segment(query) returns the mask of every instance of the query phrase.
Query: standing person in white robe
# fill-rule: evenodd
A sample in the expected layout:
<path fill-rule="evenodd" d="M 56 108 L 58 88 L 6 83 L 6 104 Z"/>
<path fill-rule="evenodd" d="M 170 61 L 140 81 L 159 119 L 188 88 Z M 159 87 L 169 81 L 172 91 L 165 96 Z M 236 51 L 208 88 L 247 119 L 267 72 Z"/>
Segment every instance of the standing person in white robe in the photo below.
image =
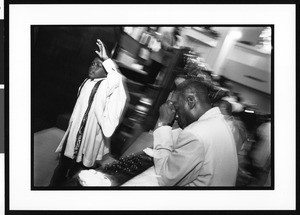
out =
<path fill-rule="evenodd" d="M 126 91 L 123 82 L 123 77 L 119 72 L 114 62 L 109 58 L 102 42 L 98 39 L 96 43 L 100 50 L 96 52 L 97 56 L 93 61 L 89 69 L 89 78 L 84 81 L 80 87 L 78 93 L 78 97 L 65 134 L 60 143 L 56 151 L 61 153 L 60 161 L 53 174 L 50 184 L 50 186 L 60 186 L 68 178 L 75 174 L 78 167 L 89 168 L 93 166 L 96 160 L 101 160 L 105 154 L 109 153 L 110 145 L 110 138 L 118 125 L 126 103 L 127 97 Z"/>

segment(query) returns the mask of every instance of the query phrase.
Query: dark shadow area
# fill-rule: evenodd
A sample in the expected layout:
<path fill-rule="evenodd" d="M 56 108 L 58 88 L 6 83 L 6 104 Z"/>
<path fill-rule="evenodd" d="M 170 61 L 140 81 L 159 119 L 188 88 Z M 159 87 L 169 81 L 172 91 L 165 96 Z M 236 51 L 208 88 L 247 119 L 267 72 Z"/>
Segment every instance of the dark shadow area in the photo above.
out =
<path fill-rule="evenodd" d="M 35 27 L 32 27 L 32 112 L 34 117 L 32 123 L 33 133 L 55 125 L 57 119 L 60 114 L 71 113 L 76 100 L 76 96 L 78 88 L 82 82 L 87 76 L 89 64 L 95 56 L 94 50 L 96 50 L 95 42 L 97 38 L 101 39 L 106 45 L 108 50 L 112 50 L 116 41 L 119 39 L 117 27 L 57 27 L 52 26 L 40 27 Z"/>

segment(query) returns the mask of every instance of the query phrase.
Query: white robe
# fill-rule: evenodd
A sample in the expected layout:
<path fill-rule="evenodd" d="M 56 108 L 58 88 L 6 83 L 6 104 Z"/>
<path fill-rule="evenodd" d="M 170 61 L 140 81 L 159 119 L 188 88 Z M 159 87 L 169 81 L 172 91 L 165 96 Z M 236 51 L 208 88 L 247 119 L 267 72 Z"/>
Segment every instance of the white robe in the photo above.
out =
<path fill-rule="evenodd" d="M 105 154 L 109 153 L 110 143 L 109 137 L 111 137 L 119 123 L 121 117 L 126 104 L 127 96 L 123 83 L 122 76 L 117 70 L 116 66 L 112 60 L 109 59 L 103 62 L 104 67 L 108 73 L 107 78 L 103 79 L 96 93 L 90 110 L 82 138 L 82 141 L 76 161 L 81 162 L 82 161 L 85 166 L 89 167 L 93 166 L 96 160 L 101 160 Z M 80 126 L 83 117 L 88 105 L 88 101 L 94 85 L 102 79 L 93 79 L 95 80 L 88 79 L 82 87 L 71 116 L 68 127 L 65 134 L 55 152 L 61 152 L 64 142 L 67 141 L 64 155 L 73 159 L 76 136 Z"/>

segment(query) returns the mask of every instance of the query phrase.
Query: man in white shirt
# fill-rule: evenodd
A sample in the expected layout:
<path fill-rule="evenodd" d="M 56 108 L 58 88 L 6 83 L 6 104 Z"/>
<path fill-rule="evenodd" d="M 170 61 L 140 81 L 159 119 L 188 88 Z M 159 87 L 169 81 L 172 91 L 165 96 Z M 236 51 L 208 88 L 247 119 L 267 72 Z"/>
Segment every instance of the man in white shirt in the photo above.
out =
<path fill-rule="evenodd" d="M 208 96 L 208 92 L 205 86 L 201 82 L 194 80 L 186 80 L 178 86 L 177 90 L 172 96 L 171 100 L 161 106 L 160 111 L 160 116 L 157 124 L 157 128 L 154 132 L 154 165 L 157 176 L 159 174 L 158 181 L 159 185 L 164 186 L 233 186 L 235 185 L 238 168 L 238 163 L 236 145 L 232 131 L 226 120 L 218 107 L 212 107 Z M 182 130 L 176 139 L 172 135 L 172 130 L 171 125 L 175 118 L 176 114 L 178 117 L 178 123 Z"/>
<path fill-rule="evenodd" d="M 98 55 L 93 61 L 89 69 L 89 78 L 85 80 L 79 88 L 77 100 L 71 116 L 67 130 L 56 151 L 61 153 L 60 161 L 51 179 L 50 186 L 59 186 L 69 177 L 73 176 L 80 165 L 84 168 L 89 168 L 93 166 L 96 160 L 101 160 L 105 154 L 109 153 L 110 143 L 110 138 L 118 125 L 126 103 L 127 97 L 123 82 L 123 77 L 119 72 L 114 62 L 109 58 L 102 42 L 98 39 L 96 45 L 100 48 L 96 53 Z"/>

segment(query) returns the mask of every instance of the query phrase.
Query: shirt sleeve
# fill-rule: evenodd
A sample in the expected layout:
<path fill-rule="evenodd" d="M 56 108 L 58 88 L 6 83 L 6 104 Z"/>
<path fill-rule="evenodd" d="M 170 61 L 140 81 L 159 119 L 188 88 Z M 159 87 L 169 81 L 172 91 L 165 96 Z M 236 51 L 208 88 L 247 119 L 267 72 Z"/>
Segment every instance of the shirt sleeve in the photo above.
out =
<path fill-rule="evenodd" d="M 116 64 L 110 59 L 108 59 L 103 62 L 103 66 L 107 72 L 107 91 L 106 90 L 107 96 L 108 96 L 112 95 L 113 91 L 118 87 L 120 82 L 122 79 L 122 75 L 118 72 L 118 68 Z"/>
<path fill-rule="evenodd" d="M 156 173 L 160 176 L 158 180 L 159 185 L 164 186 L 185 185 L 195 180 L 198 175 L 198 170 L 202 167 L 204 159 L 204 147 L 202 143 L 191 133 L 183 130 L 180 134 L 175 142 L 173 142 L 173 137 L 167 126 L 164 126 L 159 128 L 154 131 L 154 165 Z"/>
<path fill-rule="evenodd" d="M 122 118 L 123 111 L 125 107 L 127 99 L 126 89 L 124 88 L 122 75 L 117 71 L 117 67 L 111 59 L 106 60 L 102 63 L 108 73 L 106 81 L 106 92 L 105 101 L 98 101 L 96 105 L 104 105 L 102 113 L 101 108 L 96 109 L 96 116 L 101 127 L 103 133 L 105 137 L 110 137 L 114 132 L 119 123 L 121 116 Z"/>

